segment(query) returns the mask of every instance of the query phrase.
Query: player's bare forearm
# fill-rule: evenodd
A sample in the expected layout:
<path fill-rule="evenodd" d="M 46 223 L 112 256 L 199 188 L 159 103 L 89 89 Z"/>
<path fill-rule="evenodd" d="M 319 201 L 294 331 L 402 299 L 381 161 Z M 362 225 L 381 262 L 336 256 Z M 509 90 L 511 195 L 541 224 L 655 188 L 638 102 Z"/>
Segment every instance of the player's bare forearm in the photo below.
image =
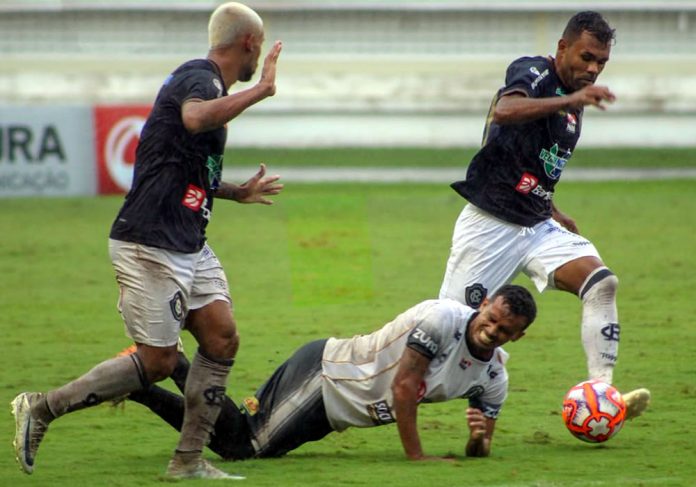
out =
<path fill-rule="evenodd" d="M 417 427 L 418 390 L 428 367 L 429 359 L 417 352 L 407 348 L 401 358 L 397 373 L 392 384 L 392 391 L 394 399 L 394 412 L 396 416 L 397 426 L 404 451 L 409 460 L 421 460 L 426 458 L 423 452 Z"/>
<path fill-rule="evenodd" d="M 591 105 L 603 110 L 607 109 L 604 102 L 611 102 L 615 101 L 615 95 L 605 86 L 591 85 L 567 95 L 541 98 L 533 98 L 520 91 L 514 91 L 500 97 L 496 104 L 493 116 L 494 123 L 502 125 L 528 122 L 534 120 L 548 116 L 561 110 L 578 109 Z"/>
<path fill-rule="evenodd" d="M 182 107 L 182 120 L 188 132 L 195 134 L 217 129 L 224 126 L 228 122 L 236 117 L 249 107 L 272 95 L 267 85 L 259 83 L 249 89 L 212 100 L 205 101 L 198 99 L 187 100 Z"/>
<path fill-rule="evenodd" d="M 531 98 L 517 92 L 515 92 L 501 97 L 496 104 L 493 121 L 497 124 L 502 125 L 528 122 L 534 120 L 545 117 L 560 110 L 568 108 L 569 104 L 569 97 Z"/>

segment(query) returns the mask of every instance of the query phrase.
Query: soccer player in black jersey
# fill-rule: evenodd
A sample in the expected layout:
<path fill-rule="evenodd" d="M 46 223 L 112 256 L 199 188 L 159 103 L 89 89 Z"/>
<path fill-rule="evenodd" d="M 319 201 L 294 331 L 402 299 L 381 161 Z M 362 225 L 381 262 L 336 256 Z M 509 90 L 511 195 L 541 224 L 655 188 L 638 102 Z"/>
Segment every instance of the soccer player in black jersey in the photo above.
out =
<path fill-rule="evenodd" d="M 482 146 L 469 165 L 465 180 L 453 183 L 452 188 L 469 201 L 455 224 L 451 251 L 440 292 L 440 298 L 453 298 L 476 308 L 485 297 L 523 272 L 530 277 L 540 292 L 548 288 L 575 293 L 582 301 L 582 342 L 586 353 L 589 377 L 611 383 L 617 358 L 620 329 L 616 305 L 617 277 L 605 266 L 593 244 L 581 236 L 574 220 L 560 211 L 552 202 L 555 188 L 580 136 L 584 108 L 589 105 L 602 109 L 616 97 L 608 87 L 595 84 L 609 59 L 615 32 L 598 12 L 586 11 L 575 14 L 569 21 L 558 43 L 555 57 L 524 57 L 513 61 L 507 69 L 505 84 L 495 95 L 489 112 Z M 641 414 L 649 402 L 650 394 L 645 388 L 624 394 L 629 418 Z"/>
<path fill-rule="evenodd" d="M 243 203 L 272 204 L 266 196 L 278 194 L 282 188 L 277 176 L 265 176 L 265 165 L 247 182 L 239 186 L 221 181 L 227 123 L 249 107 L 275 93 L 276 64 L 282 45 L 277 40 L 266 57 L 258 83 L 247 90 L 228 95 L 227 89 L 237 81 L 249 81 L 256 70 L 264 37 L 263 22 L 256 12 L 238 3 L 224 3 L 213 12 L 208 26 L 210 47 L 207 57 L 184 63 L 165 79 L 143 130 L 137 150 L 133 184 L 111 229 L 109 248 L 120 290 L 119 308 L 129 334 L 136 343 L 137 352 L 103 362 L 76 380 L 47 393 L 22 393 L 11 403 L 16 420 L 15 450 L 20 464 L 25 473 L 32 473 L 37 449 L 50 422 L 63 415 L 123 395 L 168 377 L 176 365 L 180 329 L 187 328 L 200 344 L 187 378 L 185 398 L 186 411 L 180 440 L 166 473 L 173 478 L 235 478 L 204 461 L 200 455 L 219 413 L 227 378 L 239 344 L 227 281 L 220 262 L 206 242 L 205 229 L 211 217 L 214 199 L 228 199 Z"/>

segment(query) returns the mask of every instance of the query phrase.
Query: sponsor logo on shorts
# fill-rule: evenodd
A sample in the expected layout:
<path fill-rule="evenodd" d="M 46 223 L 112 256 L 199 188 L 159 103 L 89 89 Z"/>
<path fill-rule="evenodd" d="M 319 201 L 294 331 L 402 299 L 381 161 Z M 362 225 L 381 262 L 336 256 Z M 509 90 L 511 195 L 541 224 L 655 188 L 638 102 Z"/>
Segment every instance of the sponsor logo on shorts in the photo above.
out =
<path fill-rule="evenodd" d="M 169 303 L 171 311 L 173 316 L 177 321 L 181 322 L 183 321 L 184 313 L 183 297 L 181 291 L 177 291 L 177 292 L 172 298 Z"/>
<path fill-rule="evenodd" d="M 487 290 L 481 283 L 476 283 L 472 285 L 465 288 L 465 300 L 467 305 L 473 308 L 478 308 L 487 295 Z"/>
<path fill-rule="evenodd" d="M 200 210 L 203 205 L 206 198 L 206 194 L 204 190 L 190 183 L 187 188 L 186 192 L 182 200 L 182 204 L 186 207 L 196 212 Z"/>
<path fill-rule="evenodd" d="M 396 421 L 393 415 L 389 406 L 386 401 L 379 401 L 366 406 L 368 414 L 376 426 L 377 425 L 382 425 L 392 423 Z"/>

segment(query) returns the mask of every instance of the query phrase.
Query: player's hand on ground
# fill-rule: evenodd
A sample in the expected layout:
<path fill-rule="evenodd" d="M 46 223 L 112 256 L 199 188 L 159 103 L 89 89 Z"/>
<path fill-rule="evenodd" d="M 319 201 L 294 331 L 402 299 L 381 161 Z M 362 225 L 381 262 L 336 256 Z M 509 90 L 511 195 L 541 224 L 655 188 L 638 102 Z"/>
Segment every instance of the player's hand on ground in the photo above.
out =
<path fill-rule="evenodd" d="M 410 458 L 410 460 L 415 461 L 443 462 L 455 463 L 456 457 L 453 455 L 439 456 L 423 455 L 417 458 Z"/>
<path fill-rule="evenodd" d="M 240 203 L 259 203 L 267 205 L 273 204 L 273 201 L 265 197 L 267 196 L 276 195 L 280 193 L 284 185 L 276 182 L 280 179 L 280 175 L 266 176 L 266 165 L 261 162 L 259 171 L 251 178 L 246 182 L 239 186 L 235 195 L 235 199 Z"/>
<path fill-rule="evenodd" d="M 616 98 L 613 92 L 608 87 L 600 85 L 589 85 L 569 95 L 571 99 L 571 108 L 581 108 L 588 105 L 592 105 L 602 110 L 606 110 L 606 106 L 603 102 L 613 102 Z"/>
<path fill-rule="evenodd" d="M 487 423 L 486 418 L 481 410 L 469 407 L 466 412 L 467 423 L 470 431 L 470 439 L 475 441 L 484 439 L 486 431 L 486 425 Z"/>
<path fill-rule="evenodd" d="M 276 67 L 278 58 L 282 48 L 282 42 L 277 39 L 266 56 L 262 70 L 259 84 L 265 86 L 267 96 L 273 96 L 276 91 Z"/>

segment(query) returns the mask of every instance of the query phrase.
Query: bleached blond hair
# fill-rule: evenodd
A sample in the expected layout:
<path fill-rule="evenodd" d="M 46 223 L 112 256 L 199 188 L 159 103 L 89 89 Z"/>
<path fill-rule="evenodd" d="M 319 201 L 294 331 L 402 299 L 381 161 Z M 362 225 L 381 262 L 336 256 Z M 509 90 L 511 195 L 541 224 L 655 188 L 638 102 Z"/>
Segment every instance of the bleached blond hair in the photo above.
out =
<path fill-rule="evenodd" d="M 232 44 L 236 41 L 239 36 L 249 34 L 259 34 L 263 32 L 263 22 L 260 16 L 252 9 L 240 3 L 234 2 L 229 2 L 221 5 L 215 9 L 210 18 L 208 27 L 209 45 L 211 49 Z"/>

